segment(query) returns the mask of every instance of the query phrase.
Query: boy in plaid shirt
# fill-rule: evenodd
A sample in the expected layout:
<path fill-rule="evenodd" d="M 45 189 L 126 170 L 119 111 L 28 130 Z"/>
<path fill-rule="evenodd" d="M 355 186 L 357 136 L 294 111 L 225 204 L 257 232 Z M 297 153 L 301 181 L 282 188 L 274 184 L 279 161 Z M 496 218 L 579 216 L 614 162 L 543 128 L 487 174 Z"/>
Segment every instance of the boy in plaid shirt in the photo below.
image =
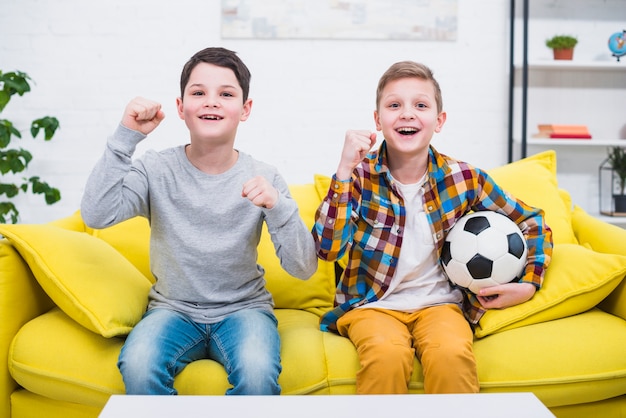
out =
<path fill-rule="evenodd" d="M 379 80 L 374 117 L 376 129 L 382 132 L 384 140 L 378 149 L 370 152 L 376 141 L 376 133 L 363 130 L 347 131 L 341 158 L 327 195 L 319 207 L 313 232 L 319 258 L 330 261 L 338 260 L 348 251 L 348 263 L 336 291 L 335 308 L 321 317 L 321 329 L 336 332 L 351 339 L 358 351 L 361 368 L 357 374 L 357 394 L 406 393 L 413 366 L 413 356 L 417 355 L 423 367 L 425 393 L 473 393 L 479 391 L 471 323 L 476 324 L 486 309 L 503 308 L 528 301 L 540 287 L 552 254 L 552 236 L 541 209 L 531 207 L 503 191 L 487 173 L 466 163 L 438 153 L 430 144 L 433 134 L 440 132 L 446 120 L 439 85 L 428 67 L 410 60 L 393 64 Z M 445 236 L 459 218 L 471 211 L 495 210 L 512 219 L 524 233 L 529 248 L 526 268 L 520 281 L 483 289 L 475 295 L 457 288 L 447 279 L 439 262 Z"/>

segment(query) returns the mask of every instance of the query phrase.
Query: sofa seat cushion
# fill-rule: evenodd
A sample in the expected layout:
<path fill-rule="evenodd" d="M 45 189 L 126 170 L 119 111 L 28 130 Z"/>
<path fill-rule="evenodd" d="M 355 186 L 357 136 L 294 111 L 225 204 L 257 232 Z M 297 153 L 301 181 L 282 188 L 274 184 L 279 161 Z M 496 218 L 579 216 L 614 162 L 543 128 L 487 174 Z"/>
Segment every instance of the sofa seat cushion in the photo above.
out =
<path fill-rule="evenodd" d="M 617 396 L 626 384 L 626 358 L 622 349 L 626 344 L 626 322 L 596 308 L 582 314 L 501 332 L 475 341 L 475 347 L 482 392 L 532 391 L 548 406 L 593 402 Z M 26 324 L 15 337 L 9 355 L 9 369 L 14 379 L 28 391 L 53 400 L 103 407 L 110 395 L 123 392 L 123 383 L 116 365 L 123 338 L 105 338 L 89 331 L 72 320 L 57 307 Z M 352 394 L 355 390 L 355 374 L 359 367 L 356 351 L 349 340 L 335 334 L 318 331 L 318 316 L 302 310 L 278 309 L 276 313 L 282 342 L 283 372 L 279 379 L 284 394 Z M 228 387 L 225 372 L 219 364 L 209 360 L 201 360 L 188 365 L 176 379 L 175 386 L 181 394 L 222 395 Z M 410 386 L 410 393 L 423 393 L 422 369 L 416 359 Z M 612 335 L 610 343 L 597 336 Z"/>
<path fill-rule="evenodd" d="M 521 392 L 532 391 L 547 407 L 594 402 L 620 396 L 626 386 L 626 321 L 595 308 L 587 312 L 556 320 L 513 329 L 488 336 L 475 342 L 474 346 L 482 392 Z"/>
<path fill-rule="evenodd" d="M 281 358 L 283 369 L 279 379 L 283 394 L 290 395 L 323 394 L 332 394 L 329 385 L 347 383 L 353 393 L 354 377 L 359 364 L 353 344 L 347 339 L 334 334 L 325 333 L 319 330 L 319 317 L 306 311 L 287 309 L 277 309 L 275 313 L 278 320 L 278 327 L 281 340 Z M 175 385 L 181 394 L 223 394 L 228 387 L 224 370 L 217 363 L 207 360 L 193 362 L 186 367 L 176 379 Z M 217 382 L 204 376 L 220 376 Z"/>
<path fill-rule="evenodd" d="M 16 382 L 29 391 L 52 399 L 102 407 L 112 393 L 123 393 L 123 382 L 116 365 L 118 355 L 123 343 L 122 337 L 106 338 L 90 331 L 73 320 L 57 307 L 35 318 L 24 325 L 13 339 L 9 353 L 9 371 Z"/>
<path fill-rule="evenodd" d="M 57 307 L 25 324 L 13 340 L 9 355 L 9 369 L 12 376 L 21 386 L 36 394 L 56 400 L 102 407 L 111 394 L 124 393 L 123 381 L 117 367 L 117 359 L 124 340 L 120 337 L 105 338 L 82 327 Z M 318 327 L 319 316 L 302 310 L 276 309 L 282 345 L 281 356 L 284 370 L 278 379 L 284 394 L 330 394 L 334 392 L 328 385 L 337 385 L 339 393 L 354 392 L 354 376 L 358 366 L 356 352 L 351 342 L 342 337 L 320 331 Z M 188 365 L 175 380 L 175 386 L 181 394 L 222 395 L 229 386 L 224 370 L 218 363 L 208 360 L 201 360 Z"/>

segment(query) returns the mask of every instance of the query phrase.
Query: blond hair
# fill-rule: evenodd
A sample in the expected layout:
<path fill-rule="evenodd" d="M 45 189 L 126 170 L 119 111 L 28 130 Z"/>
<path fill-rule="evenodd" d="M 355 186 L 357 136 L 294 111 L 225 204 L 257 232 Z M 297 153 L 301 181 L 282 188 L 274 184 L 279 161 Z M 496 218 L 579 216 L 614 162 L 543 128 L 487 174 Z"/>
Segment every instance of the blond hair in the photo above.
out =
<path fill-rule="evenodd" d="M 439 84 L 434 77 L 431 69 L 423 64 L 411 61 L 402 61 L 394 64 L 382 75 L 379 81 L 376 94 L 376 109 L 379 109 L 379 107 L 382 91 L 389 82 L 403 78 L 418 78 L 432 82 L 435 90 L 435 98 L 437 106 L 437 112 L 441 113 L 443 109 L 442 96 Z"/>

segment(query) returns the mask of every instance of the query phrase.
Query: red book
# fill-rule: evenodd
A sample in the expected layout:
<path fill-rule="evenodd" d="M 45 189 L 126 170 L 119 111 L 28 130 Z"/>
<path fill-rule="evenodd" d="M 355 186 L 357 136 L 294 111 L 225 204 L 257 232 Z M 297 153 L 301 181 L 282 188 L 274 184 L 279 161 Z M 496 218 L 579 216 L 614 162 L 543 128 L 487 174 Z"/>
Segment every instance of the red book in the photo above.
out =
<path fill-rule="evenodd" d="M 558 139 L 590 139 L 593 137 L 589 134 L 571 133 L 551 133 L 549 138 Z"/>

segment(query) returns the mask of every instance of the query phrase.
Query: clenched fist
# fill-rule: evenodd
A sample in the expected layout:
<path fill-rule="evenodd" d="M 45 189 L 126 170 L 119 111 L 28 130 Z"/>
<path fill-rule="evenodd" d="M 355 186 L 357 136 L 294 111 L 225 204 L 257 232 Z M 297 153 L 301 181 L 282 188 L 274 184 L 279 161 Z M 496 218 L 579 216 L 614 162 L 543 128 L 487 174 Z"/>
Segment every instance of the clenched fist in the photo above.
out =
<path fill-rule="evenodd" d="M 250 200 L 256 206 L 270 209 L 274 207 L 278 199 L 278 190 L 272 186 L 272 185 L 268 180 L 261 176 L 257 176 L 243 184 L 242 196 Z"/>
<path fill-rule="evenodd" d="M 130 101 L 128 105 L 126 106 L 121 123 L 125 127 L 142 133 L 146 135 L 153 131 L 158 126 L 165 116 L 161 108 L 161 104 L 141 97 L 137 97 Z"/>
<path fill-rule="evenodd" d="M 375 132 L 364 130 L 350 130 L 346 132 L 345 139 L 340 162 L 336 174 L 337 180 L 348 180 L 351 176 L 353 169 L 364 159 L 376 142 L 377 136 Z"/>

